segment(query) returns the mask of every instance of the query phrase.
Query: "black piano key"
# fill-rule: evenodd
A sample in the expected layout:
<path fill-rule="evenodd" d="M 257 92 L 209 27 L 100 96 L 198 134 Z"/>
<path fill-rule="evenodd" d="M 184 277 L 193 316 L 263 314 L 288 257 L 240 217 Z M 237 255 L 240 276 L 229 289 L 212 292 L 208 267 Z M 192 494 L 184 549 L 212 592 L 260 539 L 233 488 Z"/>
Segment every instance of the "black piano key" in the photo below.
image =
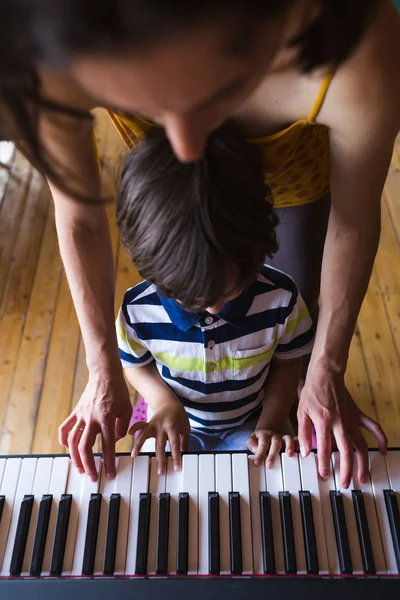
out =
<path fill-rule="evenodd" d="M 384 490 L 384 494 L 387 511 L 391 532 L 395 555 L 397 566 L 400 573 L 400 514 L 396 494 L 393 490 Z"/>
<path fill-rule="evenodd" d="M 189 495 L 186 491 L 179 494 L 178 509 L 178 532 L 177 555 L 177 575 L 188 575 L 188 550 L 189 528 Z"/>
<path fill-rule="evenodd" d="M 150 509 L 151 507 L 151 494 L 147 493 L 141 493 L 139 497 L 139 505 L 138 528 L 137 544 L 136 567 L 135 571 L 137 575 L 147 575 L 147 570 L 148 546 L 149 538 Z"/>
<path fill-rule="evenodd" d="M 343 498 L 341 493 L 336 491 L 330 491 L 330 498 L 337 546 L 340 569 L 342 574 L 352 574 L 353 570 L 352 562 L 349 543 L 344 507 Z"/>
<path fill-rule="evenodd" d="M 5 503 L 5 497 L 6 496 L 2 495 L 0 497 L 0 522 L 1 524 L 1 520 Z"/>
<path fill-rule="evenodd" d="M 242 550 L 241 529 L 240 506 L 240 494 L 237 492 L 229 492 L 229 508 L 230 530 L 230 547 L 231 569 L 231 573 L 239 575 L 242 574 Z"/>
<path fill-rule="evenodd" d="M 168 552 L 169 530 L 170 506 L 170 493 L 161 493 L 159 497 L 158 530 L 157 539 L 156 573 L 160 575 L 167 575 L 168 571 Z"/>
<path fill-rule="evenodd" d="M 285 491 L 286 492 L 279 492 L 280 507 L 281 513 L 281 520 L 283 541 L 286 573 L 291 574 L 297 574 L 297 566 L 294 535 L 292 514 L 291 505 L 291 497 L 289 492 Z"/>
<path fill-rule="evenodd" d="M 50 572 L 51 576 L 61 576 L 63 567 L 66 542 L 72 502 L 72 494 L 63 494 L 60 499 L 57 518 L 51 561 Z"/>
<path fill-rule="evenodd" d="M 10 574 L 13 576 L 19 576 L 21 573 L 25 551 L 30 522 L 34 499 L 34 495 L 25 495 L 21 503 L 16 532 L 12 555 L 10 566 Z"/>
<path fill-rule="evenodd" d="M 260 492 L 260 501 L 261 523 L 262 546 L 263 558 L 264 574 L 274 574 L 276 572 L 272 521 L 271 502 L 270 492 Z"/>
<path fill-rule="evenodd" d="M 353 490 L 352 495 L 356 521 L 363 564 L 364 572 L 368 574 L 376 574 L 376 569 L 374 559 L 372 546 L 365 504 L 363 493 L 358 490 Z"/>
<path fill-rule="evenodd" d="M 82 575 L 87 576 L 93 575 L 96 551 L 100 513 L 101 507 L 102 495 L 98 493 L 92 494 L 91 495 L 89 502 L 87 523 L 82 570 Z"/>
<path fill-rule="evenodd" d="M 113 575 L 115 570 L 116 551 L 120 509 L 121 495 L 118 493 L 113 493 L 110 497 L 108 515 L 105 549 L 103 572 L 106 575 Z"/>
<path fill-rule="evenodd" d="M 209 574 L 220 574 L 220 537 L 219 514 L 219 496 L 218 492 L 209 492 L 208 499 L 208 526 L 209 560 Z"/>
<path fill-rule="evenodd" d="M 299 493 L 301 510 L 306 559 L 307 565 L 307 572 L 310 574 L 319 574 L 319 568 L 317 548 L 316 542 L 311 495 L 309 491 L 300 491 Z"/>
<path fill-rule="evenodd" d="M 52 495 L 44 495 L 41 500 L 39 508 L 38 516 L 35 534 L 32 554 L 30 566 L 30 576 L 38 576 L 41 574 L 43 561 L 48 529 L 53 497 Z"/>

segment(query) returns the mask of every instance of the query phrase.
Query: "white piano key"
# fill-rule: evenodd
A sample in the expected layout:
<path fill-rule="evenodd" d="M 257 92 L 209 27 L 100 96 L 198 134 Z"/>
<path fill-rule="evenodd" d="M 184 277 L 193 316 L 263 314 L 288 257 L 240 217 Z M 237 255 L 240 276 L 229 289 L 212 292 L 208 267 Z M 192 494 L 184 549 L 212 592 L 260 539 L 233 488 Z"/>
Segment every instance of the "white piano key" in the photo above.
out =
<path fill-rule="evenodd" d="M 198 525 L 199 503 L 198 492 L 199 478 L 198 455 L 183 455 L 182 462 L 182 477 L 181 492 L 185 492 L 189 494 L 189 511 L 188 560 L 188 575 L 196 575 L 198 571 Z"/>
<path fill-rule="evenodd" d="M 353 479 L 351 479 L 348 489 L 340 488 L 340 457 L 339 452 L 334 452 L 332 457 L 336 488 L 342 494 L 346 521 L 350 550 L 354 574 L 360 574 L 364 573 L 362 558 L 360 547 L 357 525 L 352 496 L 352 491 L 354 487 Z"/>
<path fill-rule="evenodd" d="M 373 491 L 379 526 L 382 540 L 382 544 L 388 573 L 393 574 L 398 573 L 395 555 L 387 512 L 383 490 L 390 489 L 390 484 L 387 472 L 385 458 L 377 451 L 369 451 L 371 483 Z"/>
<path fill-rule="evenodd" d="M 130 575 L 135 574 L 137 549 L 138 524 L 139 508 L 139 497 L 141 493 L 147 493 L 149 485 L 149 476 L 150 460 L 149 456 L 139 455 L 134 459 L 130 499 L 130 513 L 126 560 L 125 573 Z M 152 518 L 150 513 L 150 519 Z"/>
<path fill-rule="evenodd" d="M 157 461 L 155 457 L 151 458 L 150 473 L 149 492 L 152 496 L 151 501 L 149 540 L 148 559 L 148 573 L 153 576 L 156 572 L 158 532 L 158 514 L 159 496 L 161 493 L 165 493 L 166 479 L 165 475 L 157 475 Z"/>
<path fill-rule="evenodd" d="M 128 537 L 128 525 L 130 518 L 130 502 L 132 486 L 132 482 L 134 463 L 134 459 L 130 456 L 119 456 L 117 460 L 115 492 L 120 494 L 120 502 L 119 517 L 117 539 L 115 563 L 115 575 L 123 575 L 125 572 L 127 543 Z"/>
<path fill-rule="evenodd" d="M 70 465 L 70 459 L 66 456 L 64 457 L 56 457 L 53 461 L 53 466 L 48 491 L 53 497 L 48 530 L 44 554 L 42 569 L 42 576 L 48 576 L 50 573 L 50 568 L 53 549 L 54 541 L 60 498 L 66 491 Z"/>
<path fill-rule="evenodd" d="M 394 451 L 389 451 L 385 458 L 387 466 L 390 485 L 391 489 L 396 492 L 396 495 L 400 506 L 400 451 L 396 450 L 392 450 Z"/>
<path fill-rule="evenodd" d="M 64 557 L 62 576 L 70 576 L 72 572 L 77 531 L 80 512 L 81 500 L 83 489 L 83 484 L 85 479 L 85 475 L 81 475 L 71 461 L 69 472 L 66 493 L 72 495 L 72 500 L 68 528 Z"/>
<path fill-rule="evenodd" d="M 215 491 L 215 479 L 214 456 L 211 454 L 207 455 L 199 455 L 199 544 L 199 554 L 198 573 L 201 575 L 209 575 L 208 532 L 208 493 Z"/>
<path fill-rule="evenodd" d="M 86 533 L 89 503 L 91 494 L 98 493 L 99 483 L 99 478 L 101 475 L 101 462 L 100 457 L 94 457 L 96 470 L 99 476 L 95 482 L 91 481 L 88 475 L 85 474 L 83 483 L 80 506 L 80 513 L 78 521 L 73 564 L 72 569 L 72 575 L 77 576 L 82 575 L 83 562 L 85 546 Z"/>
<path fill-rule="evenodd" d="M 30 524 L 22 570 L 22 576 L 28 576 L 29 572 L 32 555 L 34 540 L 36 529 L 40 503 L 44 494 L 48 494 L 53 466 L 53 459 L 49 457 L 38 458 L 38 460 L 32 492 L 34 496 L 34 501 L 32 509 Z"/>
<path fill-rule="evenodd" d="M 301 510 L 299 495 L 301 488 L 300 472 L 299 468 L 298 455 L 296 452 L 291 458 L 286 454 L 281 455 L 284 490 L 290 492 L 292 513 L 293 526 L 297 567 L 297 573 L 302 574 L 307 573 L 307 569 L 305 553 L 304 538 L 302 523 Z"/>
<path fill-rule="evenodd" d="M 102 496 L 101 508 L 100 512 L 98 534 L 94 567 L 94 575 L 103 575 L 105 549 L 107 530 L 108 514 L 110 497 L 115 491 L 116 483 L 116 479 L 109 480 L 107 479 L 105 469 L 102 467 L 100 476 L 99 492 Z"/>
<path fill-rule="evenodd" d="M 266 482 L 265 469 L 264 465 L 257 467 L 254 466 L 254 457 L 249 455 L 248 459 L 249 467 L 250 493 L 251 514 L 252 536 L 253 557 L 254 573 L 257 574 L 264 574 L 263 552 L 261 530 L 260 497 L 259 496 L 260 492 L 266 491 Z"/>
<path fill-rule="evenodd" d="M 0 458 L 0 486 L 1 488 L 2 480 L 6 464 L 6 459 L 4 458 Z"/>
<path fill-rule="evenodd" d="M 21 503 L 25 494 L 31 494 L 36 470 L 37 458 L 24 458 L 22 461 L 14 503 L 6 547 L 0 576 L 6 576 L 10 574 L 10 568 L 14 544 L 18 521 Z"/>
<path fill-rule="evenodd" d="M 327 541 L 325 537 L 324 526 L 322 512 L 322 504 L 326 499 L 321 499 L 319 490 L 316 454 L 312 453 L 306 458 L 299 456 L 299 460 L 302 488 L 303 491 L 310 491 L 311 497 L 316 543 L 319 569 L 319 573 L 324 575 L 329 573 L 329 568 L 327 548 Z"/>
<path fill-rule="evenodd" d="M 170 455 L 167 460 L 166 492 L 170 494 L 170 512 L 168 554 L 168 574 L 176 574 L 177 564 L 177 545 L 178 523 L 178 503 L 181 486 L 182 471 L 173 471 L 173 461 Z"/>
<path fill-rule="evenodd" d="M 7 544 L 10 526 L 18 483 L 22 460 L 21 458 L 8 458 L 6 462 L 0 490 L 0 495 L 5 495 L 5 503 L 3 509 L 2 518 L 0 524 L 0 575 L 3 575 L 1 568 L 3 564 L 4 556 Z"/>
<path fill-rule="evenodd" d="M 219 508 L 220 538 L 220 574 L 230 574 L 230 536 L 229 513 L 229 494 L 232 490 L 232 479 L 231 458 L 231 454 L 215 454 L 215 491 L 219 493 Z"/>
<path fill-rule="evenodd" d="M 353 474 L 353 482 L 355 490 L 360 490 L 363 494 L 367 517 L 367 518 L 375 564 L 377 574 L 383 574 L 387 573 L 387 569 L 380 531 L 371 482 L 370 477 L 368 477 L 368 480 L 365 484 L 359 483 L 357 469 L 358 471 L 357 460 L 355 460 Z"/>
<path fill-rule="evenodd" d="M 232 491 L 240 492 L 240 508 L 241 528 L 242 550 L 243 574 L 253 574 L 253 569 L 252 544 L 250 535 L 251 529 L 250 500 L 249 475 L 248 470 L 248 459 L 247 454 L 232 454 Z"/>
<path fill-rule="evenodd" d="M 274 545 L 275 565 L 277 574 L 285 574 L 285 567 L 283 541 L 282 533 L 279 498 L 279 492 L 283 490 L 281 463 L 280 457 L 278 457 L 275 462 L 273 468 L 265 470 L 266 474 L 266 491 L 270 492 L 271 502 L 271 511 L 273 527 Z"/>
<path fill-rule="evenodd" d="M 335 531 L 333 519 L 329 491 L 336 491 L 335 482 L 331 462 L 328 480 L 324 480 L 318 475 L 319 496 L 321 500 L 321 504 L 327 550 L 329 567 L 330 574 L 340 575 L 340 570 L 339 559 L 337 549 Z M 314 454 L 315 465 L 318 473 L 318 462 L 317 455 Z"/>

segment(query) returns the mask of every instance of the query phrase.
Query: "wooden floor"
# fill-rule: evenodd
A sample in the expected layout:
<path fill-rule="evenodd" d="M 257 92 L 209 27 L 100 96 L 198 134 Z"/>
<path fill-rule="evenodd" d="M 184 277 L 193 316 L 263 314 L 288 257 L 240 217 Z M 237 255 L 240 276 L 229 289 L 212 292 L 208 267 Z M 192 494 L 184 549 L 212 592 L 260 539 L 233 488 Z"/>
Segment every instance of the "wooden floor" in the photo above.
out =
<path fill-rule="evenodd" d="M 24 158 L 9 145 L 0 144 L 0 454 L 27 453 L 56 453 L 62 451 L 58 444 L 57 428 L 77 402 L 85 386 L 87 374 L 82 343 L 68 287 L 60 261 L 55 230 L 53 210 L 47 186 Z M 359 406 L 383 425 L 391 445 L 400 446 L 400 138 L 397 143 L 383 197 L 382 210 L 382 237 L 368 292 L 362 308 L 352 345 L 347 378 L 349 388 Z M 108 165 L 124 148 L 105 113 L 98 112 L 98 134 L 105 184 L 113 194 L 113 173 Z M 116 309 L 125 290 L 140 280 L 121 247 L 113 220 L 114 206 L 109 206 L 117 279 Z M 118 450 L 129 450 L 130 437 L 118 443 Z M 367 436 L 371 446 L 374 438 Z"/>

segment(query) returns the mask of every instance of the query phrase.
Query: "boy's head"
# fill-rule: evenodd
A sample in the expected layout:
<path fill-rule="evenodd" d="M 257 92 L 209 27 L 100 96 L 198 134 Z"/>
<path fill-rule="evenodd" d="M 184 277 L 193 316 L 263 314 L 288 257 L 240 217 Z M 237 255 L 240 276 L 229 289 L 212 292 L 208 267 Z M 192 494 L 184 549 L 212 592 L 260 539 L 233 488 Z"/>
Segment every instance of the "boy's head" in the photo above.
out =
<path fill-rule="evenodd" d="M 221 129 L 211 136 L 203 158 L 196 163 L 184 164 L 177 160 L 163 131 L 155 128 L 146 139 L 137 145 L 128 156 L 123 171 L 117 209 L 117 221 L 122 240 L 142 276 L 156 285 L 160 294 L 178 300 L 188 310 L 195 312 L 203 311 L 218 312 L 226 302 L 234 298 L 255 280 L 266 257 L 278 250 L 275 229 L 278 221 L 270 201 L 270 192 L 265 183 L 261 158 L 258 151 L 227 130 Z"/>

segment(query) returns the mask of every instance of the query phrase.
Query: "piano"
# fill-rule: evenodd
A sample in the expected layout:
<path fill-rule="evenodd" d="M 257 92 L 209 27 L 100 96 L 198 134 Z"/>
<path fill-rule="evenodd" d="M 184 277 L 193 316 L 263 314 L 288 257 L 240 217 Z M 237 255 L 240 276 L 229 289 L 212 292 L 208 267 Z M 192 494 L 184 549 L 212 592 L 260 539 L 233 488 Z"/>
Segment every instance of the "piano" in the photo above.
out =
<path fill-rule="evenodd" d="M 100 456 L 95 457 L 99 478 L 95 483 L 75 469 L 67 455 L 0 457 L 0 596 L 2 600 L 27 598 L 48 599 L 153 599 L 162 595 L 169 600 L 189 593 L 191 599 L 219 600 L 228 593 L 230 600 L 252 597 L 282 599 L 301 591 L 308 599 L 349 599 L 360 593 L 364 598 L 400 597 L 400 450 L 393 449 L 385 456 L 370 450 L 370 480 L 364 484 L 358 482 L 356 469 L 349 490 L 339 488 L 339 453 L 332 453 L 330 478 L 326 481 L 318 477 L 316 453 L 306 458 L 282 454 L 272 470 L 254 466 L 251 456 L 244 452 L 184 454 L 182 471 L 174 472 L 170 455 L 166 475 L 159 477 L 154 453 L 143 453 L 134 459 L 127 454 L 117 455 L 117 478 L 109 482 L 105 477 Z"/>

